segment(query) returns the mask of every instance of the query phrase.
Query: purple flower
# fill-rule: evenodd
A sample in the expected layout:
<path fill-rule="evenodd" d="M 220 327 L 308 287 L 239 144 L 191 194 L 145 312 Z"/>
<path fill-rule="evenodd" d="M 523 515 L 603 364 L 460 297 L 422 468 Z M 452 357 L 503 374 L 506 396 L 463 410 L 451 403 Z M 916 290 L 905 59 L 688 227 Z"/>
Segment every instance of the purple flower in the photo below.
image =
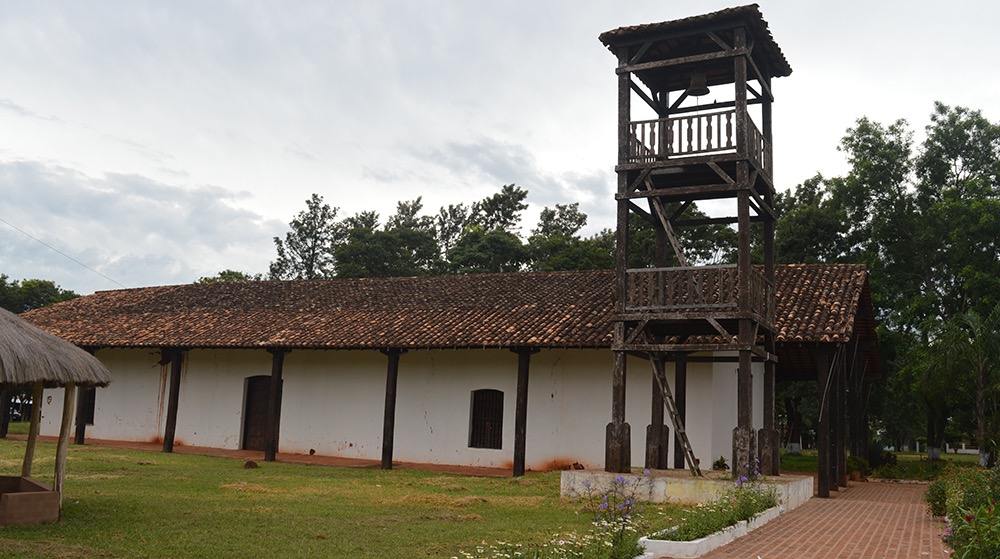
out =
<path fill-rule="evenodd" d="M 650 475 L 651 473 L 652 472 L 648 469 L 644 469 L 643 472 L 644 475 Z"/>

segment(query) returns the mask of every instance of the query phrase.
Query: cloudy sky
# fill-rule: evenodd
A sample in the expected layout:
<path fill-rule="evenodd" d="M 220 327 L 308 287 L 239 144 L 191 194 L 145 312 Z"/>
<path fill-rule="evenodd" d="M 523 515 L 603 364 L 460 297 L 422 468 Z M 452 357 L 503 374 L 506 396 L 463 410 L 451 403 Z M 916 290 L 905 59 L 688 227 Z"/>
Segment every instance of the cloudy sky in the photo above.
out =
<path fill-rule="evenodd" d="M 467 0 L 297 1 L 0 1 L 0 271 L 13 279 L 42 278 L 78 292 L 189 282 L 227 268 L 262 273 L 274 255 L 272 237 L 281 234 L 312 192 L 319 193 L 345 217 L 367 209 L 388 217 L 397 202 L 422 196 L 427 214 L 446 204 L 473 202 L 512 182 L 529 190 L 526 230 L 542 207 L 577 201 L 590 218 L 588 233 L 614 225 L 615 58 L 596 39 L 601 32 L 621 26 L 681 18 L 736 5 L 716 0 L 523 0 L 480 2 Z M 794 73 L 775 82 L 775 171 L 778 189 L 791 188 L 818 171 L 833 177 L 846 169 L 837 145 L 846 128 L 863 115 L 886 123 L 904 117 L 920 135 L 935 100 L 982 110 L 989 120 L 1000 121 L 1000 78 L 995 24 L 1000 18 L 1000 3 L 991 0 L 940 2 L 760 0 L 762 12 Z"/>

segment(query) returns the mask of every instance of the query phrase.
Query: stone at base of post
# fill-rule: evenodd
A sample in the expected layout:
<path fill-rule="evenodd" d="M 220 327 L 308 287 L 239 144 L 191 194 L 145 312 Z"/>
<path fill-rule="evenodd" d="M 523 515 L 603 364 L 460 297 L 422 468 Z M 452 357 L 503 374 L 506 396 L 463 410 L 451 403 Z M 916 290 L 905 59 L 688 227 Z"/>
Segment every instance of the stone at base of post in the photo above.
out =
<path fill-rule="evenodd" d="M 606 430 L 606 447 L 605 470 L 609 472 L 620 473 L 625 473 L 629 472 L 631 467 L 630 458 L 631 454 L 630 441 L 630 426 L 627 422 L 617 424 L 612 422 L 607 425 Z"/>
<path fill-rule="evenodd" d="M 647 425 L 646 434 L 646 448 L 645 467 L 648 469 L 667 469 L 670 429 L 665 425 L 659 426 Z M 658 435 L 655 431 L 659 431 Z"/>
<path fill-rule="evenodd" d="M 736 427 L 733 431 L 733 444 L 732 469 L 733 475 L 737 477 L 744 476 L 749 477 L 754 473 L 757 457 L 756 449 L 755 432 L 752 428 Z"/>
<path fill-rule="evenodd" d="M 773 476 L 780 475 L 780 444 L 779 433 L 775 430 L 769 430 L 761 429 L 758 433 L 758 455 L 760 462 L 759 468 L 761 473 L 767 476 Z"/>

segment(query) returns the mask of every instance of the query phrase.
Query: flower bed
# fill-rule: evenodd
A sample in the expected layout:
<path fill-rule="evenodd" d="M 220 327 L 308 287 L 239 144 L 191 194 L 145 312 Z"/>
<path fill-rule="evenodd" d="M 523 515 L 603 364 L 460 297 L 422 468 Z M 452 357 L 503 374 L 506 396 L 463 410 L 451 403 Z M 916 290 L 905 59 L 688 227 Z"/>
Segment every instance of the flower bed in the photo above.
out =
<path fill-rule="evenodd" d="M 681 541 L 659 538 L 669 536 L 672 531 L 670 530 L 639 539 L 639 544 L 644 547 L 645 553 L 641 558 L 650 558 L 664 556 L 680 559 L 697 558 L 721 546 L 725 545 L 776 518 L 782 513 L 780 507 L 776 506 L 766 510 L 749 521 L 742 520 L 733 525 L 698 539 L 687 541 Z"/>

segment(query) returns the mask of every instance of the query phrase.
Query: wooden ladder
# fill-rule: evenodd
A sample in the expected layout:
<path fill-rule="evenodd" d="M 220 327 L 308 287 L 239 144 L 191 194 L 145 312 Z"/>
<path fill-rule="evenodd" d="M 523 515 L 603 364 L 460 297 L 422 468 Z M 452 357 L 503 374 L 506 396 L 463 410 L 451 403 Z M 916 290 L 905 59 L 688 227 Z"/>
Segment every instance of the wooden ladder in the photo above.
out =
<path fill-rule="evenodd" d="M 666 381 L 663 360 L 658 357 L 650 356 L 650 360 L 653 370 L 653 375 L 661 391 L 662 396 L 675 431 L 676 438 L 684 452 L 685 460 L 692 474 L 699 477 L 703 476 L 694 454 L 681 417 L 677 409 L 676 404 L 669 386 Z"/>

